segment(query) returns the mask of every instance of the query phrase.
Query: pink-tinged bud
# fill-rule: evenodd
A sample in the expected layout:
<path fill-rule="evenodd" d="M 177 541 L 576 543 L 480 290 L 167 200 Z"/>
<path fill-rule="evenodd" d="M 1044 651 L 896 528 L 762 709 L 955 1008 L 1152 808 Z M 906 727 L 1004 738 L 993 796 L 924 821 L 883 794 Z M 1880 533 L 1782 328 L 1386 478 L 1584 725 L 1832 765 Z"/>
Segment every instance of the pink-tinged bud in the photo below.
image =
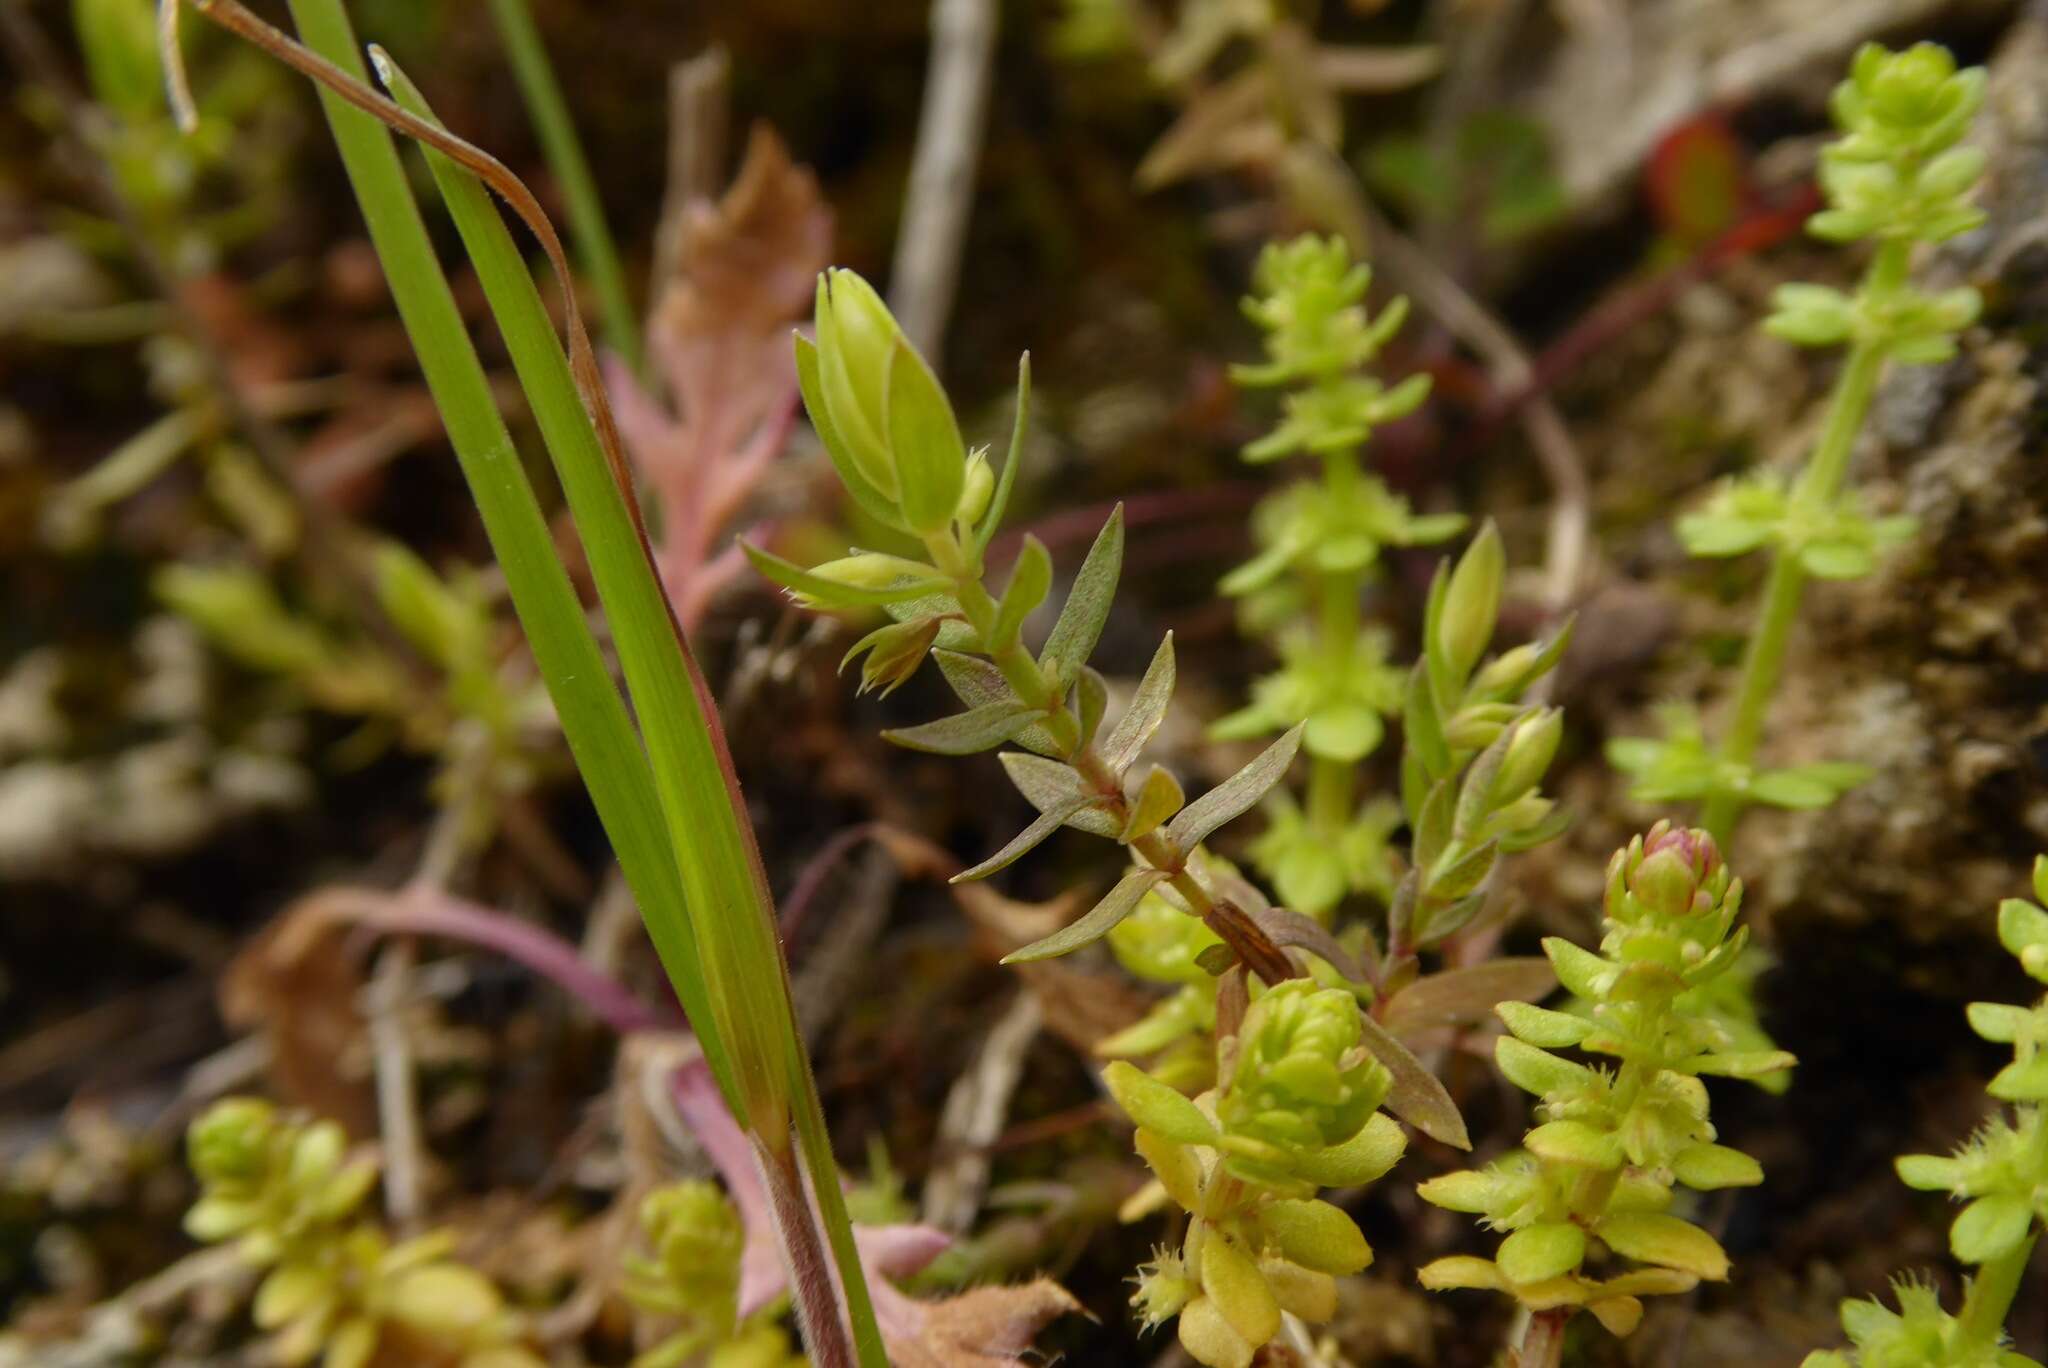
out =
<path fill-rule="evenodd" d="M 1708 910 L 1715 902 L 1709 885 L 1722 865 L 1718 848 L 1710 835 L 1698 829 L 1678 829 L 1661 822 L 1643 842 L 1643 857 L 1628 874 L 1628 890 L 1653 915 L 1674 918 Z"/>
<path fill-rule="evenodd" d="M 1659 822 L 1645 838 L 1644 851 L 1646 857 L 1667 850 L 1677 853 L 1701 883 L 1711 881 L 1722 867 L 1722 858 L 1715 840 L 1707 831 L 1696 828 L 1678 828 L 1667 822 Z"/>

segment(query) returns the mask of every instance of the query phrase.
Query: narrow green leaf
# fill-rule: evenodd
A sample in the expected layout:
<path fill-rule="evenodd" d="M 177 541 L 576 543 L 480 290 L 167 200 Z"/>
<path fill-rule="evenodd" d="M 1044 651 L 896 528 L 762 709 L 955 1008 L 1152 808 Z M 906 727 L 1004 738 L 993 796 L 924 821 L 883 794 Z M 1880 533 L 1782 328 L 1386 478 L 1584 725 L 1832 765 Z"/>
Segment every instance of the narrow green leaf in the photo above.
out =
<path fill-rule="evenodd" d="M 944 581 L 935 577 L 916 578 L 911 572 L 916 563 L 904 561 L 904 575 L 893 584 L 885 586 L 856 585 L 824 577 L 751 544 L 742 541 L 742 550 L 755 569 L 764 576 L 808 600 L 814 606 L 835 608 L 885 605 L 904 602 L 929 594 Z"/>
<path fill-rule="evenodd" d="M 1498 842 L 1489 841 L 1484 844 L 1464 853 L 1440 868 L 1432 871 L 1424 890 L 1428 898 L 1447 901 L 1460 898 L 1476 889 L 1492 870 L 1498 856 Z M 1426 941 L 1431 939 L 1432 926 L 1416 927 L 1418 937 Z"/>
<path fill-rule="evenodd" d="M 1077 796 L 1061 802 L 1041 813 L 1020 833 L 996 852 L 978 864 L 952 877 L 950 882 L 955 884 L 977 881 L 1000 871 L 1040 844 L 1063 825 L 1067 824 L 1089 801 L 1086 797 Z"/>
<path fill-rule="evenodd" d="M 703 965 L 710 1014 L 729 1054 L 738 1097 L 728 1099 L 763 1144 L 786 1153 L 794 1119 L 811 1163 L 831 1161 L 795 1017 L 764 871 L 710 695 L 678 630 L 636 521 L 614 474 L 535 283 L 483 186 L 443 156 L 430 151 L 427 160 L 473 262 L 568 497 L 618 649 L 653 769 L 654 785 Z M 864 1366 L 885 1362 L 863 1271 L 855 1256 L 841 1196 L 818 1182 L 824 1227 L 841 1274 L 859 1355 Z M 387 84 L 415 113 L 431 118 L 415 88 L 385 60 Z"/>
<path fill-rule="evenodd" d="M 1404 696 L 1403 726 L 1404 734 L 1427 774 L 1440 778 L 1451 770 L 1451 754 L 1444 735 L 1443 723 L 1428 684 L 1425 665 L 1419 664 L 1409 673 Z"/>
<path fill-rule="evenodd" d="M 1439 1080 L 1408 1049 L 1369 1014 L 1360 1015 L 1364 1046 L 1388 1069 L 1393 1081 L 1385 1103 L 1387 1109 L 1434 1139 L 1458 1149 L 1469 1150 L 1471 1145 L 1463 1117 Z"/>
<path fill-rule="evenodd" d="M 884 730 L 884 739 L 907 748 L 943 755 L 967 755 L 990 749 L 1007 741 L 1024 728 L 1037 713 L 1028 705 L 1014 701 L 987 704 L 963 713 L 907 728 Z"/>
<path fill-rule="evenodd" d="M 1050 555 L 1042 542 L 1035 535 L 1027 534 L 1001 598 L 990 650 L 1002 651 L 1014 643 L 1025 620 L 1045 599 L 1050 588 L 1052 569 Z"/>
<path fill-rule="evenodd" d="M 1027 351 L 1020 356 L 1015 418 L 1010 444 L 988 507 L 974 536 L 974 547 L 977 552 L 985 549 L 1005 515 L 1021 460 L 1028 430 L 1031 391 L 1030 358 Z"/>
<path fill-rule="evenodd" d="M 661 822 L 648 759 L 571 585 L 437 257 L 390 136 L 375 120 L 324 89 L 318 95 L 400 314 L 460 464 L 576 762 L 686 1014 L 714 1025 L 701 1043 L 727 1099 L 735 1096 L 736 1080 L 730 1055 L 717 1036 L 697 945 L 690 930 L 680 875 Z M 345 12 L 337 0 L 294 0 L 292 12 L 307 46 L 359 79 L 367 75 Z"/>
<path fill-rule="evenodd" d="M 1133 911 L 1145 895 L 1166 877 L 1166 871 L 1154 869 L 1133 869 L 1088 912 L 1062 930 L 1003 957 L 1003 964 L 1035 962 L 1068 954 L 1103 937 Z"/>
<path fill-rule="evenodd" d="M 1541 997 L 1556 988 L 1555 974 L 1546 960 L 1534 957 L 1505 957 L 1476 964 L 1449 968 L 1420 978 L 1395 994 L 1386 1002 L 1382 1023 L 1397 1037 L 1408 1037 L 1419 1031 L 1446 1026 L 1466 1026 L 1483 1020 L 1498 1007 L 1526 1005 L 1526 1000 Z"/>
<path fill-rule="evenodd" d="M 1175 687 L 1176 665 L 1172 632 L 1162 640 L 1139 683 L 1128 706 L 1099 748 L 1099 753 L 1109 771 L 1121 775 L 1137 757 L 1163 720 Z"/>
<path fill-rule="evenodd" d="M 1183 852 L 1192 850 L 1215 831 L 1255 805 L 1285 774 L 1298 749 L 1303 727 L 1297 724 L 1241 770 L 1188 805 L 1168 826 L 1165 836 Z"/>
<path fill-rule="evenodd" d="M 1058 680 L 1071 683 L 1092 654 L 1108 616 L 1120 574 L 1124 535 L 1123 507 L 1118 504 L 1096 539 L 1076 577 L 1064 607 L 1045 643 L 1040 658 L 1042 663 L 1056 669 Z"/>
<path fill-rule="evenodd" d="M 984 658 L 946 649 L 934 649 L 931 655 L 957 696 L 970 707 L 980 707 L 999 702 L 1016 701 L 1016 695 L 997 667 Z M 1035 723 L 1015 735 L 1014 741 L 1041 756 L 1058 758 L 1063 752 L 1040 724 Z"/>
<path fill-rule="evenodd" d="M 1078 747 L 1085 748 L 1092 745 L 1107 709 L 1109 692 L 1106 679 L 1091 666 L 1083 665 L 1075 681 L 1073 694 L 1078 723 Z"/>
<path fill-rule="evenodd" d="M 1069 807 L 1077 797 L 1081 805 L 1072 807 L 1066 824 L 1088 833 L 1115 839 L 1121 829 L 1121 821 L 1098 805 L 1109 801 L 1110 795 L 1091 792 L 1071 767 L 1058 761 L 1018 752 L 1003 752 L 998 757 L 1018 791 L 1041 813 Z"/>

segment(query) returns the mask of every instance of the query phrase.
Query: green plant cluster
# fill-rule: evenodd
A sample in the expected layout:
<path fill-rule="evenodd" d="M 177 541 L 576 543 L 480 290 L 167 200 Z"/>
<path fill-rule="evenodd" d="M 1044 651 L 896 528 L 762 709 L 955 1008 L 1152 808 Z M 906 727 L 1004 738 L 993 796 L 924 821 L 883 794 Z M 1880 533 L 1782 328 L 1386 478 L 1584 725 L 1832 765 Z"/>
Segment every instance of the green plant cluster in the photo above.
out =
<path fill-rule="evenodd" d="M 678 1322 L 681 1326 L 635 1357 L 630 1368 L 677 1368 L 700 1360 L 708 1368 L 798 1368 L 807 1361 L 792 1350 L 774 1307 L 741 1321 L 736 1314 L 746 1233 L 738 1210 L 717 1184 L 704 1180 L 686 1180 L 662 1186 L 644 1197 L 637 1215 L 650 1253 L 625 1257 L 621 1289 L 626 1299 L 643 1312 Z"/>
<path fill-rule="evenodd" d="M 1036 654 L 1023 643 L 1023 624 L 1049 597 L 1052 563 L 1044 544 L 1028 533 L 1000 595 L 987 588 L 984 553 L 1007 505 L 1028 410 L 1028 364 L 1020 370 L 1017 434 L 999 480 L 982 452 L 967 452 L 947 396 L 871 287 L 852 271 L 834 270 L 819 281 L 816 344 L 797 338 L 798 370 L 806 408 L 848 492 L 872 519 L 922 543 L 925 559 L 864 550 L 808 570 L 751 546 L 752 562 L 809 608 L 841 610 L 881 605 L 894 620 L 858 641 L 847 660 L 863 656 L 863 687 L 893 687 L 932 657 L 967 711 L 885 734 L 897 744 L 938 754 L 965 755 L 1016 743 L 999 757 L 1013 783 L 1040 814 L 1024 831 L 960 878 L 980 879 L 1009 865 L 1064 825 L 1105 837 L 1129 849 L 1135 866 L 1075 924 L 1009 956 L 1015 962 L 1066 954 L 1107 934 L 1157 888 L 1171 887 L 1193 916 L 1218 915 L 1218 902 L 1195 874 L 1194 854 L 1211 833 L 1252 806 L 1281 778 L 1295 753 L 1301 729 L 1291 730 L 1233 777 L 1190 804 L 1175 776 L 1161 766 L 1136 771 L 1139 754 L 1165 715 L 1176 675 L 1172 638 L 1163 640 L 1124 713 L 1109 723 L 1107 681 L 1087 664 L 1107 619 L 1122 564 L 1123 526 L 1120 509 L 1097 535 L 1059 615 Z"/>
<path fill-rule="evenodd" d="M 1735 926 L 1743 894 L 1707 833 L 1661 824 L 1616 855 L 1610 864 L 1599 954 L 1554 937 L 1543 943 L 1563 985 L 1594 1005 L 1588 1017 L 1507 1001 L 1496 1009 L 1510 1032 L 1496 1043 L 1496 1062 L 1510 1081 L 1541 1099 L 1537 1125 L 1525 1135 L 1522 1149 L 1484 1169 L 1448 1174 L 1421 1184 L 1420 1194 L 1435 1205 L 1479 1216 L 1504 1236 L 1493 1259 L 1456 1255 L 1423 1268 L 1421 1280 L 1432 1289 L 1482 1288 L 1505 1292 L 1534 1313 L 1588 1310 L 1617 1335 L 1630 1332 L 1642 1316 L 1642 1296 L 1687 1291 L 1699 1281 L 1725 1279 L 1729 1260 L 1713 1236 L 1673 1210 L 1678 1186 L 1701 1191 L 1760 1183 L 1762 1170 L 1750 1156 L 1716 1143 L 1703 1076 L 1751 1078 L 1786 1068 L 1792 1059 L 1779 1051 L 1741 1049 L 1713 1019 L 1685 1011 L 1685 995 L 1729 972 L 1741 956 L 1748 929 Z M 1634 1266 L 1609 1275 L 1587 1271 L 1603 1251 Z M 1616 1061 L 1614 1069 L 1580 1062 L 1556 1052 L 1568 1047 Z"/>
<path fill-rule="evenodd" d="M 1851 456 L 1886 363 L 1933 364 L 1955 356 L 1955 337 L 1978 317 L 1981 299 L 1972 287 L 1924 291 L 1909 278 L 1914 248 L 1951 238 L 1984 222 L 1970 198 L 1985 166 L 1983 153 L 1962 142 L 1983 99 L 1984 71 L 1958 68 L 1946 48 L 1924 42 L 1900 53 L 1870 43 L 1860 50 L 1830 105 L 1840 136 L 1823 150 L 1820 180 L 1827 206 L 1808 222 L 1809 232 L 1834 242 L 1875 241 L 1875 257 L 1853 294 L 1814 284 L 1787 284 L 1777 291 L 1765 331 L 1801 346 L 1848 348 L 1811 460 L 1794 476 L 1762 470 L 1730 480 L 1677 527 L 1692 555 L 1721 559 L 1766 550 L 1772 564 L 1724 737 L 1709 741 L 1691 710 L 1667 709 L 1661 739 L 1619 738 L 1610 744 L 1610 761 L 1633 778 L 1633 793 L 1644 802 L 1702 802 L 1706 827 L 1725 840 L 1741 810 L 1753 803 L 1792 808 L 1824 807 L 1868 776 L 1864 766 L 1836 762 L 1772 770 L 1755 760 L 1807 578 L 1853 579 L 1871 574 L 1884 554 L 1911 539 L 1911 518 L 1871 516 L 1855 492 L 1844 488 Z"/>
<path fill-rule="evenodd" d="M 1425 609 L 1422 658 L 1410 672 L 1403 697 L 1402 807 L 1413 839 L 1410 857 L 1390 907 L 1384 988 L 1397 989 L 1415 975 L 1417 951 L 1434 946 L 1469 923 L 1485 903 L 1487 884 L 1503 855 L 1532 848 L 1562 833 L 1568 819 L 1539 787 L 1562 742 L 1561 710 L 1524 701 L 1527 694 L 1554 669 L 1569 641 L 1569 624 L 1547 642 L 1523 644 L 1484 661 L 1495 632 L 1506 567 L 1502 541 L 1489 522 L 1453 568 L 1440 566 Z"/>
<path fill-rule="evenodd" d="M 1871 1299 L 1843 1303 L 1841 1321 L 1853 1347 L 1850 1351 L 1817 1351 L 1805 1360 L 1804 1368 L 2041 1368 L 2037 1361 L 2006 1348 L 2005 1325 L 2042 1228 L 2048 1227 L 2048 996 L 2030 1007 L 1988 1001 L 1969 1004 L 1968 1019 L 1973 1031 L 1987 1041 L 2012 1046 L 2015 1058 L 1990 1081 L 1987 1092 L 2012 1110 L 1989 1121 L 1952 1156 L 1910 1155 L 1896 1161 L 1900 1179 L 1917 1190 L 1948 1193 L 1964 1206 L 1949 1229 L 1952 1255 L 1973 1269 L 1959 1313 L 1947 1313 L 1933 1287 L 1908 1278 L 1895 1285 L 1896 1310 Z M 2032 979 L 2048 985 L 2048 859 L 2039 857 L 2032 872 L 2036 902 L 2010 898 L 1999 906 L 1998 937 Z"/>
<path fill-rule="evenodd" d="M 295 1122 L 257 1098 L 230 1098 L 211 1105 L 188 1129 L 188 1157 L 202 1188 L 184 1223 L 191 1236 L 207 1243 L 233 1242 L 242 1259 L 265 1271 L 252 1308 L 257 1327 L 272 1334 L 271 1351 L 281 1363 L 300 1364 L 319 1356 L 325 1368 L 363 1368 L 377 1356 L 463 1368 L 540 1368 L 540 1360 L 522 1345 L 519 1319 L 489 1280 L 452 1258 L 453 1236 L 439 1232 L 393 1244 L 379 1224 L 359 1210 L 378 1178 L 374 1160 L 348 1156 L 345 1133 L 333 1121 Z"/>
<path fill-rule="evenodd" d="M 1180 1343 L 1197 1361 L 1213 1368 L 1244 1368 L 1279 1331 L 1283 1310 L 1315 1323 L 1330 1320 L 1337 1307 L 1335 1277 L 1359 1272 L 1371 1262 L 1373 1251 L 1349 1215 L 1315 1195 L 1324 1187 L 1355 1187 L 1378 1179 L 1398 1161 L 1407 1143 L 1399 1126 L 1380 1109 L 1392 1081 L 1388 1071 L 1364 1045 L 1362 1011 L 1354 993 L 1294 978 L 1265 991 L 1253 1001 L 1232 1044 L 1220 1085 L 1192 1100 L 1170 1085 L 1121 1060 L 1106 1068 L 1105 1080 L 1119 1104 L 1138 1126 L 1135 1145 L 1156 1176 L 1156 1190 L 1191 1216 L 1184 1242 L 1141 1269 L 1133 1302 L 1149 1326 L 1177 1319 Z"/>
<path fill-rule="evenodd" d="M 1245 311 L 1263 330 L 1266 361 L 1232 368 L 1239 385 L 1285 390 L 1280 424 L 1245 448 L 1243 458 L 1257 465 L 1300 454 L 1317 458 L 1318 477 L 1289 483 L 1264 499 L 1253 516 L 1257 555 L 1222 579 L 1222 592 L 1240 599 L 1246 626 L 1270 639 L 1281 666 L 1253 682 L 1250 704 L 1214 723 L 1210 735 L 1224 741 L 1264 736 L 1302 726 L 1302 746 L 1312 761 L 1305 800 L 1276 792 L 1269 828 L 1251 855 L 1286 905 L 1326 921 L 1348 893 L 1390 897 L 1394 878 L 1386 841 L 1399 819 L 1384 797 L 1357 798 L 1356 767 L 1379 746 L 1402 701 L 1402 671 L 1391 662 L 1389 633 L 1360 623 L 1361 593 L 1382 576 L 1382 549 L 1442 542 L 1465 526 L 1462 515 L 1421 515 L 1360 464 L 1360 452 L 1377 428 L 1413 412 L 1429 394 L 1429 377 L 1417 374 L 1388 387 L 1368 372 L 1408 314 L 1404 298 L 1372 316 L 1365 303 L 1373 273 L 1338 239 L 1306 235 L 1263 249 Z"/>

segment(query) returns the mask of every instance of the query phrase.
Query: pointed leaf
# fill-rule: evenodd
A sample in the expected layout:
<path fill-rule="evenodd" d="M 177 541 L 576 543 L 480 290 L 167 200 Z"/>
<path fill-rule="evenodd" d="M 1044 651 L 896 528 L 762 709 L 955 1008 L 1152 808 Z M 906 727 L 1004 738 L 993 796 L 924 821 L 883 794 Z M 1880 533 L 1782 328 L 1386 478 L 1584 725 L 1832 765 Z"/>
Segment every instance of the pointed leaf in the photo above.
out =
<path fill-rule="evenodd" d="M 912 727 L 882 731 L 884 739 L 907 748 L 943 755 L 967 755 L 994 748 L 1010 740 L 1040 714 L 1028 705 L 1014 701 L 987 704 L 965 712 Z"/>
<path fill-rule="evenodd" d="M 974 536 L 975 550 L 984 550 L 1004 518 L 1024 450 L 1025 440 L 1028 432 L 1031 390 L 1030 357 L 1028 351 L 1020 356 L 1014 425 L 1010 444 L 988 507 Z"/>
<path fill-rule="evenodd" d="M 1074 707 L 1079 723 L 1079 746 L 1085 748 L 1092 744 L 1107 709 L 1108 697 L 1108 684 L 1104 677 L 1092 667 L 1083 665 L 1074 686 Z"/>
<path fill-rule="evenodd" d="M 1555 976 L 1547 961 L 1533 957 L 1513 957 L 1447 969 L 1418 979 L 1387 1000 L 1381 1021 L 1397 1037 L 1409 1038 L 1416 1032 L 1440 1026 L 1464 1026 L 1480 1022 L 1498 1006 L 1524 1006 L 1526 1000 L 1543 996 L 1555 988 Z"/>
<path fill-rule="evenodd" d="M 1448 772 L 1451 766 L 1451 754 L 1445 737 L 1442 718 L 1430 691 L 1424 666 L 1419 664 L 1409 673 L 1404 698 L 1404 734 L 1427 774 L 1438 778 Z"/>
<path fill-rule="evenodd" d="M 981 657 L 945 649 L 934 649 L 930 654 L 956 695 L 971 708 L 1002 702 L 1016 701 L 1016 695 L 995 665 Z M 1035 722 L 1012 738 L 1016 743 L 1042 756 L 1056 758 L 1062 753 L 1042 724 Z"/>
<path fill-rule="evenodd" d="M 1302 728 L 1297 724 L 1241 770 L 1188 805 L 1170 824 L 1165 835 L 1182 851 L 1191 851 L 1215 831 L 1252 807 L 1283 777 L 1298 749 Z"/>
<path fill-rule="evenodd" d="M 1123 506 L 1118 505 L 1097 537 L 1077 576 L 1061 613 L 1045 643 L 1040 656 L 1041 663 L 1055 667 L 1058 679 L 1071 682 L 1092 654 L 1108 616 L 1120 575 L 1124 536 Z"/>
<path fill-rule="evenodd" d="M 1183 807 L 1184 793 L 1178 781 L 1165 768 L 1155 766 L 1148 774 L 1135 800 L 1129 805 L 1127 821 L 1119 837 L 1120 843 L 1128 845 L 1148 835 Z"/>
<path fill-rule="evenodd" d="M 1003 964 L 1036 962 L 1070 953 L 1103 937 L 1134 910 L 1145 894 L 1167 877 L 1166 871 L 1155 869 L 1133 869 L 1088 912 L 1060 931 L 1004 957 Z"/>
<path fill-rule="evenodd" d="M 1015 837 L 996 852 L 978 864 L 953 876 L 949 882 L 956 884 L 976 881 L 986 878 L 1013 863 L 1052 835 L 1054 831 L 1067 824 L 1089 800 L 1077 795 L 1041 813 Z"/>
<path fill-rule="evenodd" d="M 1004 752 L 998 757 L 1018 791 L 1042 813 L 1066 806 L 1074 798 L 1083 800 L 1067 820 L 1067 824 L 1089 833 L 1114 839 L 1121 831 L 1122 821 L 1100 806 L 1111 801 L 1109 795 L 1099 794 L 1087 789 L 1080 777 L 1071 767 L 1056 761 L 1016 752 Z"/>
<path fill-rule="evenodd" d="M 1472 1148 L 1463 1118 L 1440 1081 L 1398 1040 L 1369 1015 L 1360 1014 L 1364 1045 L 1392 1074 L 1392 1084 L 1385 1103 L 1386 1108 L 1427 1135 L 1459 1150 Z"/>
<path fill-rule="evenodd" d="M 1104 740 L 1098 751 L 1110 771 L 1120 775 L 1132 763 L 1163 720 L 1175 686 L 1176 672 L 1173 636 L 1170 631 L 1158 647 L 1126 710 Z"/>
<path fill-rule="evenodd" d="M 1050 556 L 1043 543 L 1034 535 L 1027 533 L 1000 601 L 990 649 L 995 652 L 1005 651 L 1017 639 L 1024 620 L 1045 600 L 1050 588 L 1052 569 Z"/>
<path fill-rule="evenodd" d="M 879 587 L 853 585 L 822 577 L 750 543 L 741 542 L 742 550 L 755 569 L 765 577 L 819 604 L 835 607 L 876 606 L 901 602 L 928 594 L 945 584 L 944 580 L 933 577 L 917 577 L 907 572 L 896 584 Z M 914 562 L 905 562 L 906 567 L 914 566 Z"/>

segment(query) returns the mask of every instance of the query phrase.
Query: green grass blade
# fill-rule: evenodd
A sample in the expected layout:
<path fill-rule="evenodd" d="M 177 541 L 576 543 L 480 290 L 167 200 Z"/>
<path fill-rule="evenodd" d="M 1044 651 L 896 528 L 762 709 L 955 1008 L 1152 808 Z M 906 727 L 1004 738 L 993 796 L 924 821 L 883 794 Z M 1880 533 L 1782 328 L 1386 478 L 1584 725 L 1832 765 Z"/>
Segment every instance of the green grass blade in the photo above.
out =
<path fill-rule="evenodd" d="M 796 1122 L 848 1300 L 862 1363 L 885 1363 L 794 1012 L 763 868 L 710 697 L 689 655 L 575 382 L 570 363 L 516 243 L 484 188 L 468 171 L 429 148 L 428 162 L 474 265 L 568 496 L 610 622 L 648 748 L 718 1022 L 739 1075 L 735 1110 L 770 1146 L 787 1147 L 791 1121 Z M 432 113 L 402 72 L 380 59 L 380 71 L 402 108 L 429 120 Z"/>
<path fill-rule="evenodd" d="M 607 345 L 624 357 L 637 374 L 644 366 L 643 345 L 620 259 L 584 149 L 527 0 L 492 0 L 492 9 L 509 60 L 549 166 L 559 186 L 571 229 L 570 237 L 580 265 L 596 293 Z"/>
<path fill-rule="evenodd" d="M 570 583 L 432 247 L 390 136 L 377 121 L 323 90 L 322 102 L 407 330 L 507 581 L 512 600 L 550 691 L 566 738 L 683 1007 L 695 1023 L 714 1021 L 700 963 L 687 920 L 681 877 L 663 826 L 652 771 Z M 339 0 L 292 0 L 293 18 L 309 47 L 354 74 L 364 73 L 352 29 Z M 733 1065 L 715 1031 L 701 1031 L 702 1046 L 723 1088 L 734 1087 Z"/>

